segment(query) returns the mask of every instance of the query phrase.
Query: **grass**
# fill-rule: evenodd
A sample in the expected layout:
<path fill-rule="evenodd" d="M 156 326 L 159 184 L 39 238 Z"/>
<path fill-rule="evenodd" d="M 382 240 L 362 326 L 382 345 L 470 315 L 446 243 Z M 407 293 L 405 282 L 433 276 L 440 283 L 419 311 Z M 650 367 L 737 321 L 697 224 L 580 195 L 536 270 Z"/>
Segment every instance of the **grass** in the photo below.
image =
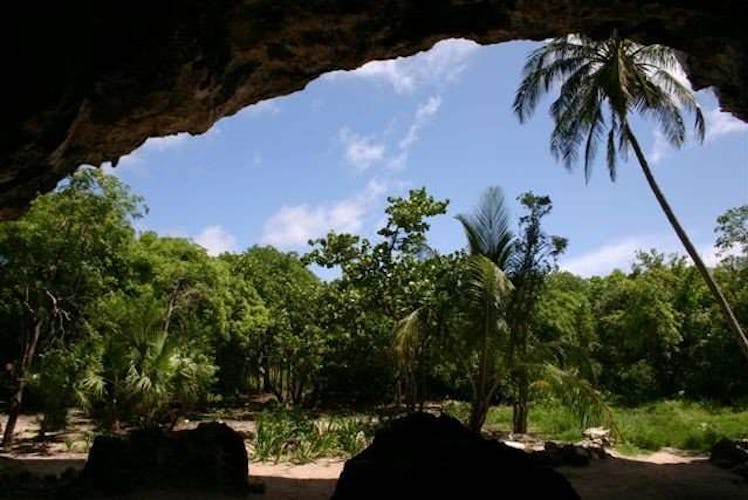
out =
<path fill-rule="evenodd" d="M 657 450 L 664 447 L 671 447 L 688 451 L 707 452 L 715 442 L 724 437 L 733 439 L 748 438 L 748 411 L 714 406 L 708 404 L 679 401 L 663 401 L 634 408 L 613 408 L 615 418 L 624 439 L 617 447 L 620 451 L 631 454 Z M 563 441 L 579 441 L 581 436 L 579 423 L 572 414 L 556 403 L 545 403 L 531 407 L 529 425 L 531 432 L 544 439 Z M 491 408 L 485 425 L 489 429 L 511 430 L 511 407 L 501 406 Z M 464 403 L 450 402 L 445 404 L 443 410 L 465 421 L 469 407 Z"/>

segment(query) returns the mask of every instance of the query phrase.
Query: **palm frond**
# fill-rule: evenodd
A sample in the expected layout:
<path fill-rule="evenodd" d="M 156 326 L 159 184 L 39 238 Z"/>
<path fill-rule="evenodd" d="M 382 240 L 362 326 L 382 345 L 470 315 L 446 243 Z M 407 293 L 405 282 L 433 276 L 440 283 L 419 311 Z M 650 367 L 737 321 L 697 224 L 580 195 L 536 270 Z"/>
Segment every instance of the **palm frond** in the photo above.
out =
<path fill-rule="evenodd" d="M 563 405 L 577 417 L 581 428 L 601 425 L 610 429 L 617 438 L 621 438 L 622 434 L 615 421 L 612 411 L 600 393 L 586 380 L 569 371 L 563 370 L 549 363 L 539 365 L 540 376 L 533 385 L 534 389 L 545 392 L 559 399 Z"/>
<path fill-rule="evenodd" d="M 504 196 L 500 188 L 496 187 L 490 187 L 484 193 L 479 203 L 471 214 L 460 214 L 455 217 L 462 224 L 468 243 L 468 250 L 471 255 L 483 255 L 503 269 L 511 253 L 514 237 L 509 224 L 509 215 Z"/>

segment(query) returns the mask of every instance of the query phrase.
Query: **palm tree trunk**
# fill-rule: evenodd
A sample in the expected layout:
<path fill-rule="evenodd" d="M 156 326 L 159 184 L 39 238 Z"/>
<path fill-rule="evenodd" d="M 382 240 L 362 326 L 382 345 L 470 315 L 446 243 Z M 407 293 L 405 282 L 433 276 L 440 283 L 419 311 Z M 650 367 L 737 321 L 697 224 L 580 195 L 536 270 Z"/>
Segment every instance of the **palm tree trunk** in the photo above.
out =
<path fill-rule="evenodd" d="M 714 279 L 681 225 L 653 176 L 652 172 L 638 142 L 629 126 L 625 124 L 625 133 L 629 142 L 632 146 L 647 181 L 665 215 L 697 268 L 720 307 L 726 320 L 747 360 L 748 358 L 748 340 L 719 286 Z"/>

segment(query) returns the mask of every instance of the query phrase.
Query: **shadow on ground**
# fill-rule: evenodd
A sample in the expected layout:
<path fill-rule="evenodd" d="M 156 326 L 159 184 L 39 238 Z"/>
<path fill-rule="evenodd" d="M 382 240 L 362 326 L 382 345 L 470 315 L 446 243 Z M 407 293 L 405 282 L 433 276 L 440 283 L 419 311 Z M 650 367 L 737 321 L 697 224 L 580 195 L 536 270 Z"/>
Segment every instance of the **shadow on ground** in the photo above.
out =
<path fill-rule="evenodd" d="M 713 466 L 705 459 L 699 459 L 686 463 L 659 464 L 619 458 L 610 458 L 593 462 L 589 467 L 565 467 L 557 469 L 568 478 L 581 497 L 586 500 L 632 500 L 663 500 L 667 499 L 698 500 L 718 499 L 723 500 L 748 499 L 748 483 L 739 476 L 728 471 Z"/>
<path fill-rule="evenodd" d="M 34 458 L 30 457 L 18 458 L 14 457 L 0 456 L 0 471 L 13 473 L 17 473 L 25 471 L 35 476 L 60 475 L 70 467 L 77 471 L 82 469 L 85 464 L 85 459 L 55 458 Z"/>
<path fill-rule="evenodd" d="M 265 490 L 264 494 L 250 494 L 249 499 L 280 500 L 307 500 L 327 500 L 331 497 L 336 485 L 337 479 L 305 479 L 268 476 L 252 476 L 252 483 L 260 482 L 265 485 Z"/>
<path fill-rule="evenodd" d="M 586 500 L 668 500 L 672 499 L 695 500 L 727 500 L 748 499 L 748 482 L 734 474 L 711 465 L 708 461 L 701 459 L 687 463 L 669 464 L 658 464 L 618 458 L 594 461 L 589 467 L 564 467 L 559 469 L 571 482 L 582 498 Z M 328 499 L 334 490 L 337 479 L 305 479 L 266 475 L 252 475 L 251 482 L 265 484 L 265 494 L 250 494 L 249 499 L 265 500 Z M 24 458 L 0 457 L 0 470 L 11 471 L 27 471 L 34 475 L 60 474 L 70 467 L 80 470 L 86 462 L 82 459 Z M 158 491 L 133 495 L 131 499 L 200 499 L 215 500 L 232 498 L 221 495 L 208 495 L 195 492 Z M 36 498 L 27 496 L 18 498 Z"/>

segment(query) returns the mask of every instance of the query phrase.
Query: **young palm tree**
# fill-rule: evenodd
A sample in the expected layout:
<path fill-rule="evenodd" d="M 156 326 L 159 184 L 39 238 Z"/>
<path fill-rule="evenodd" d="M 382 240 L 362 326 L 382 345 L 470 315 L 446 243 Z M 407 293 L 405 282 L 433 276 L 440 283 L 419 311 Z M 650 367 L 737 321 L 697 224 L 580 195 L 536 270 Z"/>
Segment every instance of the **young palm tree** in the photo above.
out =
<path fill-rule="evenodd" d="M 546 392 L 560 398 L 580 419 L 581 424 L 602 422 L 615 430 L 611 412 L 593 386 L 576 371 L 560 369 L 555 363 L 558 353 L 567 349 L 558 343 L 529 342 L 527 336 L 522 339 L 512 333 L 517 319 L 510 312 L 511 304 L 523 299 L 514 294 L 526 292 L 527 287 L 522 285 L 517 267 L 524 249 L 523 243 L 517 241 L 509 228 L 509 216 L 501 190 L 497 186 L 486 190 L 479 204 L 472 213 L 458 215 L 468 241 L 468 253 L 459 288 L 460 309 L 455 322 L 434 319 L 445 312 L 424 307 L 418 308 L 398 323 L 395 333 L 395 351 L 404 373 L 415 373 L 425 339 L 435 334 L 431 325 L 449 323 L 458 329 L 450 336 L 456 360 L 470 376 L 472 394 L 471 409 L 468 425 L 473 430 L 480 431 L 499 387 L 513 383 L 517 385 L 517 374 L 523 374 L 527 399 L 530 390 Z M 518 290 L 504 271 L 510 269 L 522 289 Z M 526 429 L 527 410 L 523 414 L 523 433 Z M 533 311 L 525 310 L 526 315 L 531 315 Z"/>
<path fill-rule="evenodd" d="M 477 432 L 481 429 L 497 389 L 506 379 L 508 368 L 506 364 L 500 362 L 501 355 L 509 351 L 509 331 L 506 321 L 506 308 L 509 296 L 514 287 L 504 273 L 513 254 L 515 243 L 514 236 L 510 228 L 509 215 L 501 188 L 494 186 L 487 189 L 473 213 L 456 215 L 463 228 L 467 239 L 470 258 L 466 288 L 469 308 L 467 312 L 468 326 L 462 340 L 467 342 L 468 348 L 478 354 L 476 375 L 472 380 L 473 399 L 471 409 L 469 427 Z"/>
<path fill-rule="evenodd" d="M 516 93 L 513 107 L 520 121 L 524 122 L 534 111 L 542 94 L 550 91 L 553 84 L 560 83 L 559 95 L 549 108 L 555 124 L 550 140 L 552 153 L 569 169 L 583 147 L 585 176 L 588 180 L 600 141 L 605 141 L 607 165 L 611 179 L 615 181 L 618 155 L 626 158 L 629 148 L 633 150 L 648 183 L 665 215 L 717 301 L 744 354 L 748 357 L 748 340 L 720 289 L 678 220 L 656 181 L 629 122 L 630 115 L 637 112 L 653 118 L 668 141 L 675 147 L 680 147 L 686 139 L 686 129 L 681 110 L 694 114 L 694 129 L 698 139 L 703 141 L 705 130 L 703 115 L 690 89 L 673 75 L 681 67 L 672 49 L 657 45 L 643 46 L 614 34 L 604 41 L 596 41 L 580 35 L 573 35 L 553 40 L 530 54 L 524 67 L 522 81 Z"/>

